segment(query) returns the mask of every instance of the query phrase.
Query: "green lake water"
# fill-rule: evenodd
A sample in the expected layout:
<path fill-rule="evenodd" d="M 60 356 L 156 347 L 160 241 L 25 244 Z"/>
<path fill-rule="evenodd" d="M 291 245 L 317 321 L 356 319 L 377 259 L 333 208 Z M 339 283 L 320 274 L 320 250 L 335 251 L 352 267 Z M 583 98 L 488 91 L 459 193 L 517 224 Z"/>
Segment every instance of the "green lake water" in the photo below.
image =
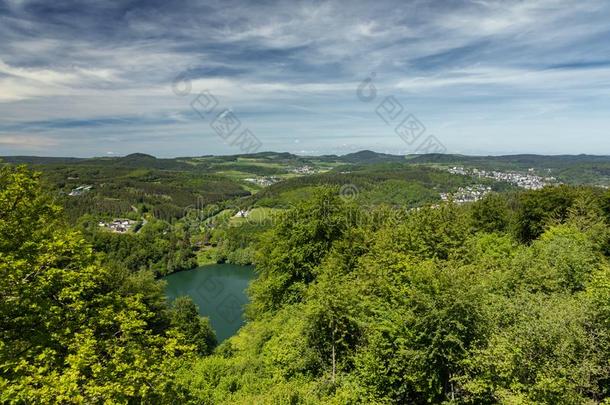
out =
<path fill-rule="evenodd" d="M 192 270 L 175 273 L 163 278 L 167 281 L 166 294 L 171 300 L 184 295 L 191 297 L 198 306 L 200 314 L 209 318 L 218 338 L 219 342 L 235 334 L 244 323 L 244 305 L 248 303 L 248 298 L 245 291 L 250 281 L 255 276 L 254 267 L 228 264 L 216 264 L 199 267 Z"/>

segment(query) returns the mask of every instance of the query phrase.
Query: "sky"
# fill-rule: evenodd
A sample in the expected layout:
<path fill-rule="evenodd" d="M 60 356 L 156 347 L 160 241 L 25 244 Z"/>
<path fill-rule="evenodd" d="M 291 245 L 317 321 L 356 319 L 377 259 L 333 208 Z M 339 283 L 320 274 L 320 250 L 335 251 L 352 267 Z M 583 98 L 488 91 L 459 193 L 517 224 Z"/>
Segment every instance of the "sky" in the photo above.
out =
<path fill-rule="evenodd" d="M 0 155 L 77 156 L 118 156 L 140 152 L 162 157 L 245 153 L 259 151 L 285 151 L 304 155 L 343 154 L 365 149 L 397 154 L 439 152 L 485 155 L 525 153 L 554 154 L 610 154 L 610 2 L 606 0 L 518 0 L 274 1 L 132 1 L 0 0 Z"/>

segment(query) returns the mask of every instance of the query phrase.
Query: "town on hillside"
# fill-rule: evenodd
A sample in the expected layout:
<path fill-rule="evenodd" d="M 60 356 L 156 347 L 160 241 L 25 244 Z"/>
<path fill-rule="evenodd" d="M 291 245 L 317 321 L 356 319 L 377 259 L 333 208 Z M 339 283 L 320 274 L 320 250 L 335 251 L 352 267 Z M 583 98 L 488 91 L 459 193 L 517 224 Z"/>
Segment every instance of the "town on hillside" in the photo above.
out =
<path fill-rule="evenodd" d="M 458 167 L 453 167 L 448 169 L 449 173 L 460 175 L 471 176 L 481 178 L 486 178 L 498 181 L 507 182 L 522 188 L 532 190 L 537 190 L 551 184 L 559 184 L 554 176 L 543 177 L 535 174 L 535 172 L 533 168 L 528 169 L 528 173 L 522 173 L 511 171 L 507 172 L 497 171 L 487 171 L 482 169 Z"/>

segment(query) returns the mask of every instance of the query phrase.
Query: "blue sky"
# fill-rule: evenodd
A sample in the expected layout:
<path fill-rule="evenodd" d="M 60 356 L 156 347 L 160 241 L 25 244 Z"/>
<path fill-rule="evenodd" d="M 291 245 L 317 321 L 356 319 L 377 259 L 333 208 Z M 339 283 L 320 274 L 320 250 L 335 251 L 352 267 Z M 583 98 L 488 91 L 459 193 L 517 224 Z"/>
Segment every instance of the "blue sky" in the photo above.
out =
<path fill-rule="evenodd" d="M 460 0 L 382 1 L 174 1 L 50 1 L 0 0 L 0 155 L 104 156 L 143 152 L 165 157 L 241 153 L 235 143 L 221 137 L 210 125 L 216 115 L 228 108 L 241 122 L 237 132 L 248 128 L 260 141 L 261 149 L 305 154 L 342 154 L 364 149 L 393 153 L 411 153 L 417 151 L 417 143 L 408 144 L 393 131 L 397 122 L 410 113 L 426 128 L 425 136 L 434 135 L 450 153 L 479 154 L 539 153 L 544 154 L 579 153 L 610 154 L 610 4 L 607 0 L 471 1 Z M 402 114 L 388 125 L 376 112 L 387 97 L 401 104 Z M 212 95 L 219 105 L 203 118 L 190 105 L 201 92 Z M 371 76 L 376 97 L 368 102 L 358 97 L 359 84 Z"/>

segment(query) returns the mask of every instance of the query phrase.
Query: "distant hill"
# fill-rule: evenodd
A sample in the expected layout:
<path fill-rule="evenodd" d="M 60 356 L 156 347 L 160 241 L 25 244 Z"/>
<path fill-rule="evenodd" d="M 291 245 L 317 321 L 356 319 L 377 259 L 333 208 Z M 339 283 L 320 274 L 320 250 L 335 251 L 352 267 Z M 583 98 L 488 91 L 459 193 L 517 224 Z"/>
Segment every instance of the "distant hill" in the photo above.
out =
<path fill-rule="evenodd" d="M 86 159 L 66 157 L 49 157 L 27 156 L 0 156 L 0 162 L 15 164 L 62 164 L 75 163 Z"/>
<path fill-rule="evenodd" d="M 278 152 L 266 151 L 264 152 L 259 152 L 251 154 L 241 154 L 235 155 L 236 157 L 251 158 L 255 158 L 262 159 L 260 158 L 273 159 L 282 159 L 286 160 L 299 159 L 302 157 L 292 154 L 288 152 Z"/>
<path fill-rule="evenodd" d="M 337 162 L 349 165 L 366 165 L 382 163 L 400 163 L 434 165 L 470 165 L 488 169 L 492 168 L 502 170 L 519 170 L 531 168 L 544 169 L 588 168 L 593 171 L 606 173 L 610 173 L 610 156 L 584 155 L 558 155 L 552 156 L 529 154 L 508 155 L 500 156 L 472 156 L 453 154 L 396 155 L 376 152 L 369 150 L 364 150 L 343 155 L 300 156 L 285 152 L 261 152 L 253 154 L 222 155 L 218 156 L 207 155 L 198 157 L 160 158 L 145 153 L 136 153 L 121 157 L 107 157 L 85 158 L 25 156 L 10 156 L 0 157 L 1 162 L 16 164 L 48 165 L 79 164 L 102 166 L 139 167 L 173 170 L 190 170 L 198 166 L 202 168 L 207 164 L 215 162 L 235 162 L 249 160 L 267 161 L 271 163 L 297 164 L 306 164 L 311 160 L 322 162 Z"/>
<path fill-rule="evenodd" d="M 172 169 L 183 168 L 187 165 L 175 159 L 158 159 L 151 155 L 140 153 L 134 153 L 120 158 L 116 158 L 113 162 L 116 166 L 127 167 L 140 167 L 164 169 Z"/>
<path fill-rule="evenodd" d="M 606 164 L 610 163 L 610 156 L 600 155 L 546 155 L 524 154 L 512 155 L 490 156 L 475 156 L 444 154 L 428 154 L 424 155 L 411 155 L 407 156 L 408 161 L 414 163 L 460 163 L 464 164 L 469 163 L 473 164 L 478 163 L 508 163 L 524 167 L 536 167 L 543 166 L 551 168 L 564 167 L 567 165 L 580 164 Z"/>
<path fill-rule="evenodd" d="M 364 150 L 357 152 L 348 154 L 338 157 L 338 160 L 343 162 L 357 164 L 370 164 L 386 162 L 404 162 L 405 158 L 404 156 L 380 153 L 368 150 Z"/>
<path fill-rule="evenodd" d="M 158 159 L 154 156 L 148 154 L 140 153 L 134 153 L 121 158 L 120 157 L 121 160 L 126 161 L 153 161 Z"/>
<path fill-rule="evenodd" d="M 123 157 L 115 156 L 88 158 L 21 156 L 0 157 L 0 163 L 32 165 L 35 170 L 41 171 L 62 195 L 67 195 L 75 188 L 82 185 L 94 185 L 94 190 L 78 199 L 67 199 L 67 210 L 71 218 L 76 219 L 83 212 L 95 211 L 100 214 L 118 216 L 130 214 L 135 205 L 175 218 L 183 214 L 185 208 L 197 204 L 217 202 L 232 198 L 241 199 L 245 197 L 252 203 L 262 201 L 269 206 L 297 200 L 311 188 L 324 184 L 339 185 L 352 184 L 360 190 L 362 202 L 411 205 L 426 201 L 434 201 L 441 192 L 472 184 L 470 178 L 450 174 L 448 168 L 455 166 L 487 170 L 527 172 L 531 168 L 534 175 L 554 178 L 561 183 L 610 187 L 610 156 L 578 155 L 547 156 L 528 154 L 500 156 L 470 156 L 454 154 L 399 155 L 363 150 L 343 155 L 301 156 L 285 152 L 268 151 L 252 154 L 166 158 L 159 158 L 145 153 L 134 153 Z M 499 190 L 504 184 L 494 186 Z"/>

